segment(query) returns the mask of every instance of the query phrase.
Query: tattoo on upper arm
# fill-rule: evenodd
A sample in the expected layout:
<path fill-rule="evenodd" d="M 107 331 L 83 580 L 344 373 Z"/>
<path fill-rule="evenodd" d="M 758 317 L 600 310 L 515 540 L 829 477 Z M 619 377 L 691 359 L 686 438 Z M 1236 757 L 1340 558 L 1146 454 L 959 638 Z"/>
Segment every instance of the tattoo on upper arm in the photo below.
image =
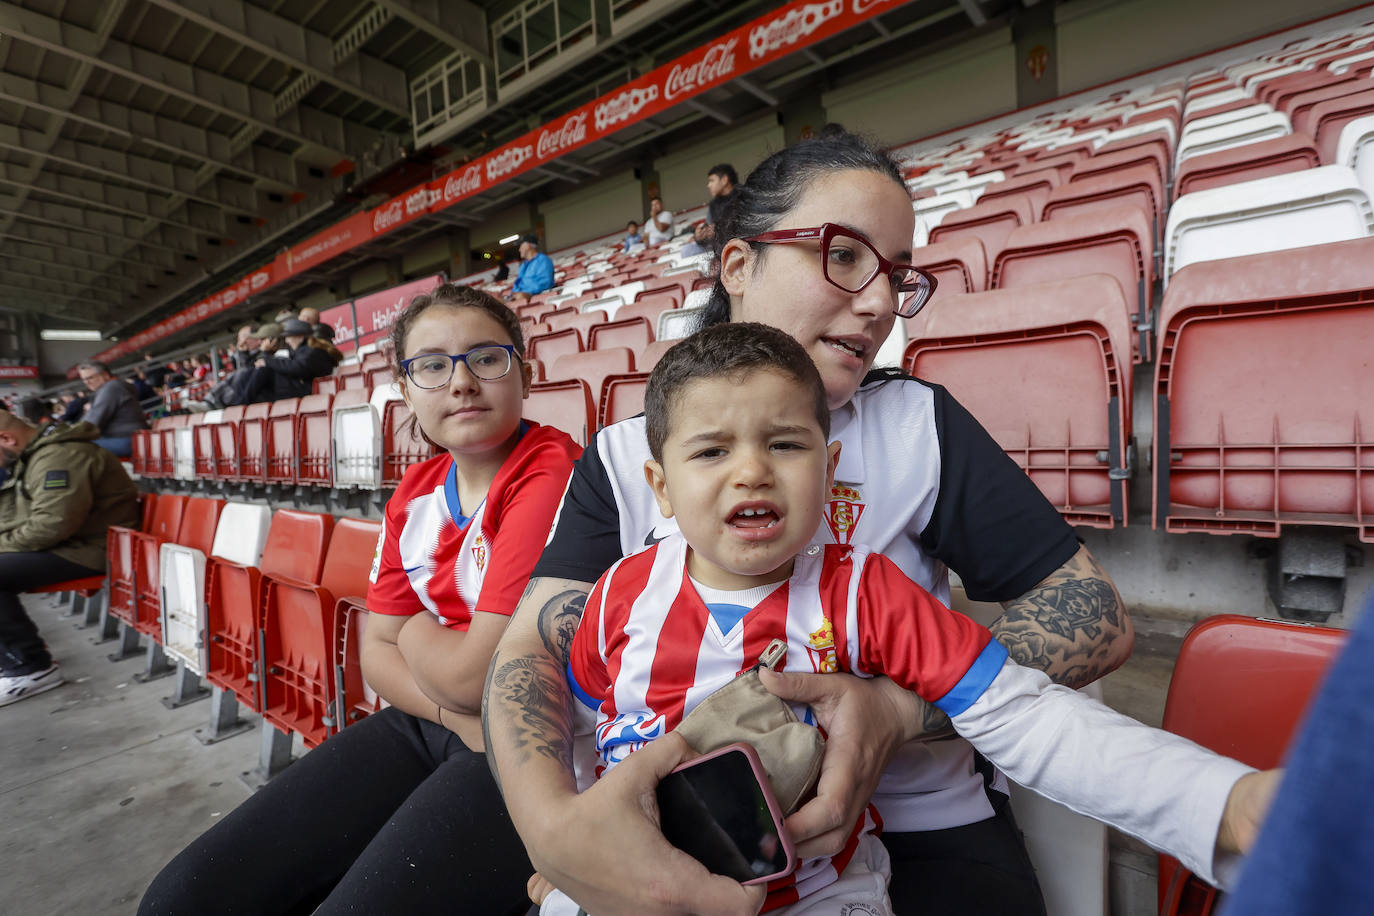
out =
<path fill-rule="evenodd" d="M 514 708 L 510 723 L 514 736 L 516 749 L 522 752 L 522 760 L 528 760 L 531 753 L 557 761 L 572 771 L 572 726 L 566 686 L 560 666 L 548 659 L 528 654 L 493 667 L 490 680 L 491 690 L 501 690 L 500 699 Z"/>
<path fill-rule="evenodd" d="M 952 730 L 952 724 L 947 714 L 931 703 L 922 701 L 922 730 L 927 735 L 933 735 Z"/>
<path fill-rule="evenodd" d="M 1078 688 L 1111 671 L 1114 651 L 1105 636 L 1119 633 L 1125 621 L 1116 590 L 1093 560 L 1085 556 L 1076 557 L 1035 588 L 1007 606 L 1003 615 L 992 627 L 993 633 L 1018 664 L 1043 670 L 1059 683 Z"/>
<path fill-rule="evenodd" d="M 582 617 L 588 593 L 576 590 L 567 590 L 546 602 L 539 612 L 538 629 L 546 651 L 561 665 L 566 665 L 569 659 L 572 641 Z"/>

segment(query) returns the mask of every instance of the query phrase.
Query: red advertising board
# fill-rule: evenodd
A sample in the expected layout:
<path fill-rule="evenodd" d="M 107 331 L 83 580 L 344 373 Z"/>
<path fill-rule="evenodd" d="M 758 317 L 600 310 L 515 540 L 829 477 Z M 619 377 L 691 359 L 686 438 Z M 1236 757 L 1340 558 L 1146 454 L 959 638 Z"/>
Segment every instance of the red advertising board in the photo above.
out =
<path fill-rule="evenodd" d="M 377 341 L 388 333 L 395 319 L 415 295 L 430 292 L 444 280 L 443 275 L 439 274 L 409 282 L 385 291 L 358 298 L 352 304 L 355 316 L 357 331 L 356 344 L 360 346 Z"/>
<path fill-rule="evenodd" d="M 131 353 L 325 261 L 422 216 L 443 209 L 729 81 L 911 1 L 905 0 L 794 0 L 774 10 L 429 183 L 414 187 L 374 209 L 358 213 L 290 248 L 268 265 L 214 296 L 98 354 L 95 358 L 108 361 Z M 376 339 L 379 333 L 357 307 L 358 342 Z"/>
<path fill-rule="evenodd" d="M 39 379 L 39 368 L 35 366 L 24 366 L 0 366 L 0 381 L 22 380 L 29 379 Z"/>
<path fill-rule="evenodd" d="M 345 302 L 339 305 L 323 311 L 320 318 L 321 322 L 333 328 L 335 333 L 333 340 L 335 347 L 344 353 L 349 353 L 356 349 L 358 345 L 356 341 L 357 333 L 352 302 Z"/>

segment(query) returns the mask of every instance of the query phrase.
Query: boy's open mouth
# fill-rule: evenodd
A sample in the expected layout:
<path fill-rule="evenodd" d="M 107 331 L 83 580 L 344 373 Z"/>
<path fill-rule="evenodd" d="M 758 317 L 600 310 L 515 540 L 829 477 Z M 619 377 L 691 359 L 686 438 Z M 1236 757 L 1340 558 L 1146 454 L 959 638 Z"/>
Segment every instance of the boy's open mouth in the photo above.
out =
<path fill-rule="evenodd" d="M 756 505 L 738 508 L 728 519 L 728 524 L 736 528 L 753 529 L 759 529 L 772 528 L 780 522 L 780 516 L 774 508 L 768 506 Z"/>

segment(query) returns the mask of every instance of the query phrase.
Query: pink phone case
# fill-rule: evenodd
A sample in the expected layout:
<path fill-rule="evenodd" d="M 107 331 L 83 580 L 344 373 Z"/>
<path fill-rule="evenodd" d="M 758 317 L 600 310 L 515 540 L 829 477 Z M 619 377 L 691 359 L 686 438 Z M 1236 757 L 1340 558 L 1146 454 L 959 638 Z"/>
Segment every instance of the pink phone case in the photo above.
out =
<path fill-rule="evenodd" d="M 797 864 L 794 846 L 783 824 L 784 819 L 758 755 L 750 745 L 742 743 L 735 743 L 688 761 L 675 768 L 672 773 L 687 769 L 728 753 L 739 752 L 744 754 L 748 761 L 756 781 L 760 788 L 784 851 L 786 863 L 783 869 L 775 873 L 746 880 L 741 884 L 750 885 L 764 883 L 791 873 L 796 868 Z"/>

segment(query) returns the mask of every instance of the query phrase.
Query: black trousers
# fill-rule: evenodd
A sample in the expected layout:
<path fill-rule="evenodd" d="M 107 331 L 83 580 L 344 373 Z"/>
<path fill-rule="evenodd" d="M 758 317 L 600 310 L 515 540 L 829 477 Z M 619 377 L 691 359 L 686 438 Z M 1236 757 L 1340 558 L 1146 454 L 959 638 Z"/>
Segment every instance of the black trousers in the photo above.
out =
<path fill-rule="evenodd" d="M 181 852 L 157 875 L 140 904 L 139 916 L 195 914 L 408 914 L 524 914 L 530 907 L 524 888 L 533 871 L 482 754 L 470 751 L 456 735 L 430 722 L 388 708 L 345 729 L 304 756 Z"/>
<path fill-rule="evenodd" d="M 907 833 L 885 833 L 881 838 L 890 856 L 892 872 L 889 894 L 896 915 L 919 914 L 923 916 L 966 916 L 970 914 L 997 914 L 1001 916 L 1046 916 L 1042 894 L 1023 840 L 1005 796 L 992 791 L 997 814 L 981 822 L 942 830 Z"/>
<path fill-rule="evenodd" d="M 9 676 L 44 670 L 52 664 L 52 659 L 35 625 L 23 608 L 18 595 L 30 589 L 54 584 L 73 579 L 99 575 L 101 571 L 76 564 L 49 552 L 0 553 L 0 675 Z"/>

